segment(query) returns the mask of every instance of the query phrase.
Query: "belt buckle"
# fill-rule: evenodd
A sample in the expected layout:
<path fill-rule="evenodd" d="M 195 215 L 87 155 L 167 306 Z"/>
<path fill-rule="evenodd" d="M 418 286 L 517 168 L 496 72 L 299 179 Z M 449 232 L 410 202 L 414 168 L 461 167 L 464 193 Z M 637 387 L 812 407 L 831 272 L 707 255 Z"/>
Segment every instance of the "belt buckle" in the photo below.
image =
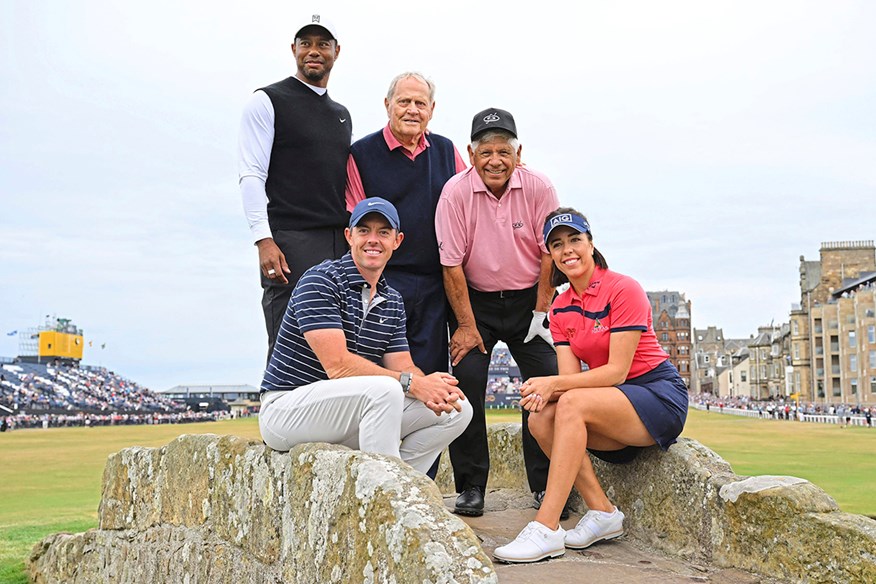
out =
<path fill-rule="evenodd" d="M 499 298 L 501 299 L 505 299 L 505 292 L 504 290 L 500 290 L 499 293 Z"/>

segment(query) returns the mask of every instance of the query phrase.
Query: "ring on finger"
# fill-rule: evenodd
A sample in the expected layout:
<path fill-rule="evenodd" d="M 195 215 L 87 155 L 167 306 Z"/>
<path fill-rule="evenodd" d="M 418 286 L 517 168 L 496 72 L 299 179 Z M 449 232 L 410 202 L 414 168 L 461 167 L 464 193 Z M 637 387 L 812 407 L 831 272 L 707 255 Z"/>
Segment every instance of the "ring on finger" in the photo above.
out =
<path fill-rule="evenodd" d="M 276 270 L 274 269 L 269 269 L 267 272 L 268 275 L 274 275 L 276 274 Z"/>

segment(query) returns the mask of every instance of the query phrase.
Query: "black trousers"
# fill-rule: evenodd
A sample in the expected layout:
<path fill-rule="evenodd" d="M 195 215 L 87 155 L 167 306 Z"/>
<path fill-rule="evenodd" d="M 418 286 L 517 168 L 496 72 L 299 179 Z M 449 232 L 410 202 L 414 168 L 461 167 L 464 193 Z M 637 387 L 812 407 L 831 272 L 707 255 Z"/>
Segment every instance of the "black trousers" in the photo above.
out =
<path fill-rule="evenodd" d="M 506 343 L 524 378 L 557 374 L 556 351 L 539 336 L 527 343 L 523 342 L 530 325 L 537 295 L 537 286 L 526 290 L 500 293 L 483 293 L 469 288 L 470 301 L 479 332 L 488 354 L 481 354 L 477 348 L 469 352 L 452 370 L 462 390 L 473 407 L 474 415 L 469 427 L 449 446 L 457 492 L 471 486 L 486 487 L 489 469 L 489 454 L 485 415 L 485 397 L 491 353 L 498 340 Z M 546 489 L 549 460 L 530 433 L 528 427 L 528 412 L 523 411 L 522 422 L 524 459 L 530 490 L 541 491 Z M 450 328 L 451 336 L 459 326 L 450 310 Z"/>
<path fill-rule="evenodd" d="M 289 300 L 297 282 L 307 269 L 327 259 L 339 259 L 348 249 L 343 228 L 335 229 L 318 229 L 301 231 L 285 230 L 277 230 L 272 233 L 273 239 L 284 255 L 292 274 L 287 274 L 288 285 L 261 275 L 261 283 L 263 290 L 262 306 L 264 313 L 268 338 L 268 362 L 272 353 Z"/>

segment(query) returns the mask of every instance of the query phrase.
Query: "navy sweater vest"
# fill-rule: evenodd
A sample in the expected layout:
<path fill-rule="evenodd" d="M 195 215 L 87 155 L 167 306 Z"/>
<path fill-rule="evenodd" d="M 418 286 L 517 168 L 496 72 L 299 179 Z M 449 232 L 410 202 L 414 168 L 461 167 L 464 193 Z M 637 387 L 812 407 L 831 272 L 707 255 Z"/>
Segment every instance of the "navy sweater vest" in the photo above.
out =
<path fill-rule="evenodd" d="M 290 77 L 262 89 L 271 100 L 275 114 L 274 127 L 275 133 L 266 183 L 269 224 L 272 230 L 303 230 L 321 228 L 344 228 L 347 224 L 349 215 L 345 208 L 346 166 L 352 134 L 352 124 L 348 110 L 325 94 L 320 96 L 295 78 Z"/>
<path fill-rule="evenodd" d="M 360 173 L 366 196 L 380 196 L 392 202 L 398 210 L 404 241 L 389 261 L 389 268 L 417 274 L 441 274 L 441 268 L 435 231 L 435 212 L 443 186 L 456 172 L 456 165 L 453 144 L 447 138 L 434 134 L 427 135 L 430 146 L 412 161 L 399 149 L 390 151 L 381 130 L 356 141 L 350 149 Z"/>

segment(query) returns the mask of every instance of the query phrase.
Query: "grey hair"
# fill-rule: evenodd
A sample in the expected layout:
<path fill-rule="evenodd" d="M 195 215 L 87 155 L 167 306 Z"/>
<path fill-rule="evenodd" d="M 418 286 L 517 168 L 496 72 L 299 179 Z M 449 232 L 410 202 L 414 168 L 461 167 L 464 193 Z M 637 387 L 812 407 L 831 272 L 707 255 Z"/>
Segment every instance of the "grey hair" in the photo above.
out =
<path fill-rule="evenodd" d="M 412 78 L 416 79 L 424 83 L 428 86 L 430 102 L 434 103 L 436 87 L 433 81 L 427 78 L 423 75 L 417 72 L 405 72 L 396 76 L 391 82 L 387 94 L 386 99 L 391 101 L 393 97 L 399 82 L 405 79 Z"/>
<path fill-rule="evenodd" d="M 471 148 L 474 152 L 481 143 L 492 141 L 496 139 L 501 139 L 507 141 L 510 146 L 516 151 L 519 147 L 519 140 L 506 130 L 497 129 L 495 130 L 489 130 L 482 133 L 476 139 L 471 142 Z"/>

